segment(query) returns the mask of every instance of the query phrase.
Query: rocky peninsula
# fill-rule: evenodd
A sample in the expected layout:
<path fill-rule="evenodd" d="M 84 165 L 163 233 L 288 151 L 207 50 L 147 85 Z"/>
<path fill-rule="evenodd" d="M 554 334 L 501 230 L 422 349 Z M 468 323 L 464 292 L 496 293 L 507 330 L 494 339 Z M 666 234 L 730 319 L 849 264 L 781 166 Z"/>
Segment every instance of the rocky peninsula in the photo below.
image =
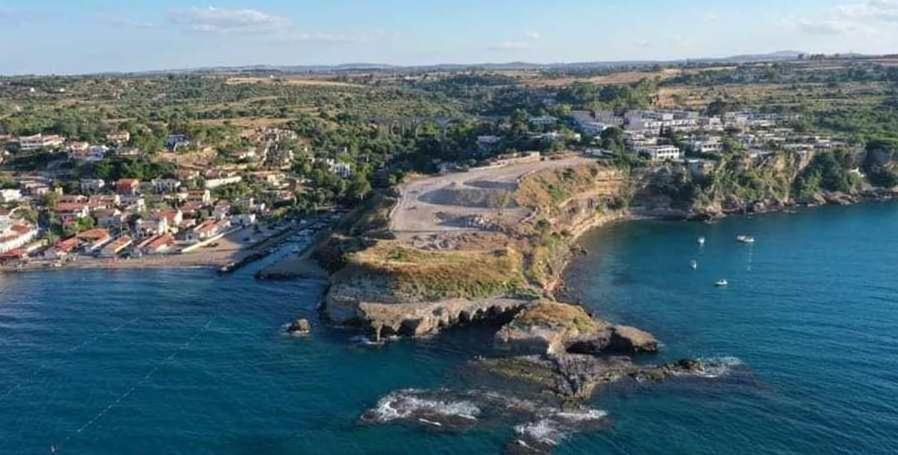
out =
<path fill-rule="evenodd" d="M 564 156 L 434 176 L 412 178 L 392 194 L 380 194 L 346 218 L 331 237 L 319 245 L 314 255 L 331 274 L 331 286 L 322 305 L 322 316 L 334 324 L 356 327 L 376 342 L 392 336 L 423 337 L 464 324 L 485 323 L 496 328 L 495 343 L 509 355 L 471 361 L 470 369 L 538 389 L 539 395 L 555 401 L 540 406 L 557 414 L 573 407 L 578 412 L 589 412 L 582 404 L 608 384 L 623 380 L 651 383 L 679 377 L 714 379 L 731 366 L 691 358 L 661 365 L 634 363 L 630 356 L 651 355 L 661 346 L 654 336 L 639 329 L 602 320 L 580 306 L 561 301 L 564 269 L 572 256 L 581 253 L 575 242 L 582 233 L 606 223 L 643 217 L 706 220 L 737 213 L 761 213 L 823 203 L 838 204 L 894 197 L 895 191 L 864 184 L 851 193 L 821 191 L 796 195 L 797 183 L 814 164 L 814 158 L 782 154 L 757 162 L 733 159 L 722 162 L 713 174 L 698 177 L 679 164 L 634 169 L 576 156 Z M 401 413 L 392 408 L 387 417 L 373 410 L 362 419 L 367 423 L 398 420 L 432 426 L 457 424 L 459 416 L 436 413 L 419 398 L 391 400 L 389 395 L 381 406 L 411 406 Z M 541 452 L 550 451 L 552 438 L 520 438 L 510 451 Z M 548 425 L 563 425 L 558 418 L 547 424 L 544 417 L 523 425 L 537 435 Z M 476 408 L 484 403 L 470 398 L 462 401 Z M 751 185 L 740 184 L 745 174 L 754 176 Z M 443 396 L 461 391 L 442 391 Z"/>

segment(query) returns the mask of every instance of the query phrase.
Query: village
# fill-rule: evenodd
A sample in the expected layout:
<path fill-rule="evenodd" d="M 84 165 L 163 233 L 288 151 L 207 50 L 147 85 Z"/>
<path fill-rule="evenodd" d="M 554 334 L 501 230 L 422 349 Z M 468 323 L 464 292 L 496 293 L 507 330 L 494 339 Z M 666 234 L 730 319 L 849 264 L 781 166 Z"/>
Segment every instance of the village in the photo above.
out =
<path fill-rule="evenodd" d="M 235 251 L 274 235 L 286 226 L 280 207 L 289 205 L 298 193 L 309 191 L 309 182 L 291 171 L 299 153 L 340 180 L 353 177 L 353 164 L 329 158 L 316 158 L 306 147 L 296 154 L 297 132 L 278 128 L 264 128 L 252 132 L 241 150 L 228 152 L 226 164 L 201 166 L 176 164 L 170 174 L 144 181 L 126 177 L 111 181 L 82 177 L 73 181 L 64 173 L 53 173 L 53 169 L 101 162 L 110 158 L 129 159 L 142 156 L 144 152 L 129 145 L 131 135 L 124 131 L 109 132 L 102 144 L 79 141 L 52 134 L 0 138 L 7 145 L 3 155 L 42 152 L 50 154 L 50 163 L 45 170 L 19 173 L 0 190 L 0 200 L 5 208 L 0 213 L 0 265 L 10 268 L 59 267 L 79 261 L 107 264 L 151 257 L 193 257 L 213 250 L 226 240 Z M 574 110 L 563 116 L 527 115 L 526 132 L 535 150 L 521 152 L 509 149 L 510 117 L 499 122 L 493 133 L 476 136 L 476 166 L 500 166 L 540 161 L 550 152 L 575 152 L 594 159 L 611 160 L 626 157 L 645 166 L 673 165 L 686 166 L 696 177 L 711 172 L 722 156 L 740 153 L 759 160 L 776 152 L 803 154 L 849 147 L 849 143 L 827 136 L 804 134 L 792 127 L 799 119 L 798 115 L 741 111 L 717 115 L 685 110 L 652 110 L 600 111 Z M 175 157 L 180 150 L 203 148 L 185 134 L 170 134 L 165 141 L 166 153 Z M 470 168 L 455 161 L 435 160 L 441 172 Z M 230 191 L 236 187 L 252 191 Z"/>
<path fill-rule="evenodd" d="M 675 110 L 632 110 L 623 112 L 572 110 L 568 117 L 561 118 L 549 115 L 530 116 L 528 120 L 530 128 L 539 132 L 530 133 L 530 138 L 549 145 L 548 149 L 558 148 L 577 151 L 584 155 L 600 159 L 611 159 L 619 155 L 643 161 L 647 165 L 674 164 L 686 165 L 695 173 L 706 173 L 713 169 L 722 156 L 742 152 L 756 161 L 780 151 L 806 155 L 816 152 L 850 148 L 857 145 L 826 135 L 801 133 L 792 126 L 801 118 L 796 114 L 763 113 L 751 111 L 727 112 L 721 115 L 706 115 L 697 111 Z M 505 140 L 500 129 L 498 134 L 477 136 L 477 146 L 482 153 L 488 153 L 500 147 Z M 491 161 L 501 164 L 539 160 L 542 154 L 533 152 L 518 152 L 510 154 L 501 154 Z"/>
<path fill-rule="evenodd" d="M 133 178 L 122 178 L 112 181 L 96 178 L 83 178 L 67 182 L 45 171 L 18 173 L 0 192 L 0 268 L 14 271 L 63 267 L 73 265 L 101 267 L 138 266 L 204 266 L 229 267 L 246 259 L 270 251 L 272 240 L 298 235 L 307 237 L 324 227 L 321 217 L 312 216 L 301 218 L 289 216 L 274 206 L 280 201 L 289 202 L 305 183 L 300 179 L 287 177 L 286 169 L 292 164 L 294 152 L 278 147 L 283 137 L 293 137 L 294 133 L 276 129 L 260 130 L 255 139 L 260 146 L 259 161 L 271 165 L 249 171 L 232 166 L 220 166 L 204 169 L 179 165 L 173 175 L 143 181 Z M 98 162 L 112 155 L 123 157 L 138 156 L 141 152 L 125 145 L 129 140 L 127 131 L 108 134 L 106 144 L 71 141 L 57 135 L 38 135 L 4 139 L 16 153 L 43 151 L 62 162 Z M 165 143 L 169 153 L 192 145 L 187 135 L 170 135 Z M 335 175 L 347 177 L 352 174 L 348 165 L 331 161 L 326 164 Z M 220 189 L 245 183 L 254 190 L 246 194 L 232 195 L 226 191 L 216 196 Z M 255 148 L 249 148 L 253 156 L 244 158 L 256 158 Z"/>

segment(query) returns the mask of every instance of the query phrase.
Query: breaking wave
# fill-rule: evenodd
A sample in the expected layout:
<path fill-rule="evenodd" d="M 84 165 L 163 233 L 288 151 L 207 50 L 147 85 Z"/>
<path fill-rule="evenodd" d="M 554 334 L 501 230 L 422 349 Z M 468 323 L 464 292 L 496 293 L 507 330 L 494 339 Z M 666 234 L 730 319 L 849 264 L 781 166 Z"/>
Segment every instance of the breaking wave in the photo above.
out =
<path fill-rule="evenodd" d="M 704 358 L 700 359 L 703 364 L 703 370 L 699 375 L 700 377 L 709 378 L 717 378 L 729 374 L 733 369 L 743 365 L 742 359 L 730 356 L 725 356 L 723 357 L 718 357 Z"/>
<path fill-rule="evenodd" d="M 421 391 L 413 389 L 392 392 L 381 399 L 374 408 L 365 415 L 362 419 L 381 423 L 404 419 L 416 419 L 420 422 L 435 426 L 441 425 L 440 423 L 427 418 L 428 416 L 449 417 L 455 417 L 475 421 L 480 414 L 480 408 L 471 401 L 463 400 L 447 400 L 431 398 Z"/>

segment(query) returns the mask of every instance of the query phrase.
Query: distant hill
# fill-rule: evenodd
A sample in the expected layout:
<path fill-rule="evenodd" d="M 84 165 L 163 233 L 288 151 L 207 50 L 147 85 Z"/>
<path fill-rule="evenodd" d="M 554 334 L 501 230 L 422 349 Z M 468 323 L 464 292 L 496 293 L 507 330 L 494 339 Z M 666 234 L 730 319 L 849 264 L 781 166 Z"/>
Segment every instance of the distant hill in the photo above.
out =
<path fill-rule="evenodd" d="M 700 64 L 731 64 L 773 62 L 795 60 L 808 53 L 799 51 L 786 50 L 763 54 L 748 54 L 714 58 L 667 60 L 598 61 L 584 62 L 535 63 L 525 62 L 453 64 L 415 65 L 405 66 L 363 62 L 334 65 L 269 65 L 227 66 L 164 70 L 140 72 L 135 74 L 186 73 L 237 73 L 288 74 L 321 74 L 347 72 L 382 71 L 409 72 L 444 71 L 455 71 L 481 69 L 486 70 L 572 70 L 607 69 L 619 67 L 634 67 L 691 63 Z"/>

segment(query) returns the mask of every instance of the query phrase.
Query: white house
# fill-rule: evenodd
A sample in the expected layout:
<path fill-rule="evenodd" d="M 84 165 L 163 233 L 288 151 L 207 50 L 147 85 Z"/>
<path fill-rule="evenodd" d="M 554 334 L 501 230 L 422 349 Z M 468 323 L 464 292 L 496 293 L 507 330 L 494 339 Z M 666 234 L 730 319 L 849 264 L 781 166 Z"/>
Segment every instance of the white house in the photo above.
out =
<path fill-rule="evenodd" d="M 101 191 L 105 188 L 105 181 L 102 179 L 82 179 L 80 182 L 81 193 L 88 194 L 97 193 Z"/>
<path fill-rule="evenodd" d="M 22 194 L 20 190 L 16 189 L 2 189 L 0 192 L 0 202 L 8 203 L 9 202 L 15 202 L 21 200 Z"/>
<path fill-rule="evenodd" d="M 640 154 L 646 155 L 653 161 L 679 160 L 682 156 L 682 153 L 680 149 L 672 145 L 659 145 L 655 146 L 646 146 L 637 148 L 636 152 Z"/>
<path fill-rule="evenodd" d="M 51 135 L 35 134 L 37 135 L 29 136 L 19 137 L 18 141 L 21 150 L 26 151 L 31 151 L 46 148 L 57 148 L 62 146 L 65 140 L 63 137 L 56 135 Z"/>

